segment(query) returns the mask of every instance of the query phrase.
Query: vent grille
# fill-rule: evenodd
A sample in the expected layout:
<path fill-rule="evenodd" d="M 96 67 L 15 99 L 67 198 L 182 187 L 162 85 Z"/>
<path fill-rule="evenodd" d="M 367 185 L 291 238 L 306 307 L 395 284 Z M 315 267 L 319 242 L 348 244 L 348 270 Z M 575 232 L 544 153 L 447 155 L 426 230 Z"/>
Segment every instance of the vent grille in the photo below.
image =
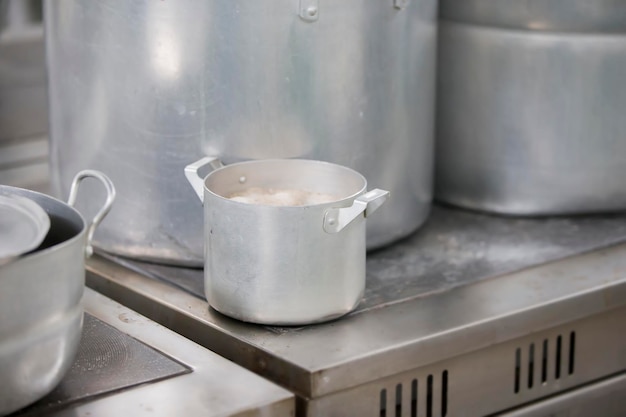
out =
<path fill-rule="evenodd" d="M 438 386 L 434 375 L 430 374 L 426 378 L 425 384 L 417 379 L 414 379 L 408 384 L 397 383 L 394 388 L 389 390 L 385 388 L 380 391 L 380 396 L 379 417 L 446 417 L 448 408 L 448 371 L 444 370 L 441 374 L 440 385 Z M 440 394 L 440 404 L 435 404 L 436 394 Z M 420 395 L 420 389 L 426 389 Z M 421 398 L 424 404 L 419 403 Z M 436 393 L 437 388 L 441 391 Z M 410 402 L 405 401 L 410 398 Z M 408 407 L 403 406 L 408 403 Z M 438 408 L 439 413 L 437 413 L 436 408 Z"/>
<path fill-rule="evenodd" d="M 525 389 L 531 390 L 538 384 L 543 386 L 548 384 L 551 379 L 555 381 L 570 375 L 574 375 L 575 367 L 576 332 L 572 331 L 567 338 L 559 334 L 554 340 L 546 339 L 539 343 L 532 343 L 526 348 L 518 347 L 515 352 L 514 393 L 517 394 Z M 526 369 L 526 381 L 522 380 L 522 372 Z M 550 352 L 551 346 L 554 346 L 554 352 Z M 540 365 L 540 369 L 536 368 Z"/>

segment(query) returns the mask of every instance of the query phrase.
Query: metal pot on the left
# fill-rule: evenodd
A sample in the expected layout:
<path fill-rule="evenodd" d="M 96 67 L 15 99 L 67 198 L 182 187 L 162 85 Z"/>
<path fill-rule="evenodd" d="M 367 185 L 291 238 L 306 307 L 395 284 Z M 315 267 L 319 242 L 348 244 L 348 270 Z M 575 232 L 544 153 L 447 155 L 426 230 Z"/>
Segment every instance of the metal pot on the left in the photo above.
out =
<path fill-rule="evenodd" d="M 83 309 L 81 302 L 85 278 L 84 259 L 92 254 L 91 239 L 96 227 L 108 212 L 115 197 L 115 189 L 109 178 L 97 171 L 85 170 L 75 176 L 67 204 L 49 196 L 25 189 L 0 185 L 0 195 L 26 197 L 41 206 L 50 218 L 50 230 L 40 247 L 0 265 L 0 382 L 0 415 L 4 415 L 29 405 L 49 393 L 60 381 L 71 366 L 76 354 L 82 331 Z M 80 213 L 74 208 L 79 183 L 89 176 L 101 181 L 107 192 L 106 201 L 90 223 L 86 222 Z"/>

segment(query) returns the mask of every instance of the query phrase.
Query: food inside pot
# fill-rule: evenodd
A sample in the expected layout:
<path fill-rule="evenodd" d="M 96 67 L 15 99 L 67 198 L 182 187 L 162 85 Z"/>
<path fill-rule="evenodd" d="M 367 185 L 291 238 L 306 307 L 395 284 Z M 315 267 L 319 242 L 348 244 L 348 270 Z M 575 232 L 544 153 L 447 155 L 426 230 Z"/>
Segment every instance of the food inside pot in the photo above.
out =
<path fill-rule="evenodd" d="M 264 188 L 258 187 L 250 187 L 245 190 L 234 193 L 227 197 L 234 201 L 251 204 L 274 206 L 303 206 L 321 204 L 339 200 L 340 198 L 334 195 L 297 189 Z"/>

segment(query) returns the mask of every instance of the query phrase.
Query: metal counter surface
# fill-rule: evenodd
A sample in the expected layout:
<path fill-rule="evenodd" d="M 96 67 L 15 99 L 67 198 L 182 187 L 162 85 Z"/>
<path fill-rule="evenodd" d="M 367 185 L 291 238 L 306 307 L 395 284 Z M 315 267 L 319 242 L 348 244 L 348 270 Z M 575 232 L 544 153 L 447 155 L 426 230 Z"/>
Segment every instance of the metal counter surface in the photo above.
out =
<path fill-rule="evenodd" d="M 82 302 L 88 315 L 83 338 L 96 338 L 99 345 L 90 345 L 77 358 L 76 364 L 53 393 L 36 403 L 16 413 L 21 416 L 110 416 L 114 415 L 157 416 L 294 416 L 294 399 L 291 393 L 244 369 L 100 294 L 87 288 Z"/>
<path fill-rule="evenodd" d="M 568 217 L 534 218 L 515 218 L 489 215 L 445 206 L 435 205 L 428 221 L 419 231 L 408 238 L 382 249 L 368 253 L 367 261 L 367 285 L 363 299 L 355 312 L 361 312 L 405 301 L 417 297 L 424 297 L 460 286 L 601 248 L 626 241 L 626 214 Z M 138 272 L 169 283 L 199 297 L 204 298 L 203 270 L 199 269 L 174 267 L 102 255 Z"/>
<path fill-rule="evenodd" d="M 226 357 L 292 390 L 304 398 L 314 399 L 434 363 L 592 316 L 615 311 L 626 304 L 626 214 L 542 219 L 513 219 L 436 206 L 427 224 L 412 236 L 387 248 L 368 254 L 367 292 L 358 310 L 341 319 L 325 324 L 301 327 L 274 327 L 251 325 L 228 318 L 209 308 L 202 296 L 202 270 L 164 267 L 115 258 L 95 257 L 88 265 L 88 284 Z"/>

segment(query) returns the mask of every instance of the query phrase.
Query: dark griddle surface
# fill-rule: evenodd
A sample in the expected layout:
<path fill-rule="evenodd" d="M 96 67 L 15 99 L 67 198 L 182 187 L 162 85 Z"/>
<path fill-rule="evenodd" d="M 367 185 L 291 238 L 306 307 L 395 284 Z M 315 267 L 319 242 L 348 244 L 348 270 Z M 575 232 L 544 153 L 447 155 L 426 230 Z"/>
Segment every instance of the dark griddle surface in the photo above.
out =
<path fill-rule="evenodd" d="M 188 368 L 184 366 L 102 321 L 86 313 L 84 319 L 82 337 L 74 364 L 59 385 L 48 395 L 39 401 L 15 414 L 20 416 L 43 415 L 75 403 L 112 393 L 142 384 L 159 380 L 190 372 Z"/>

